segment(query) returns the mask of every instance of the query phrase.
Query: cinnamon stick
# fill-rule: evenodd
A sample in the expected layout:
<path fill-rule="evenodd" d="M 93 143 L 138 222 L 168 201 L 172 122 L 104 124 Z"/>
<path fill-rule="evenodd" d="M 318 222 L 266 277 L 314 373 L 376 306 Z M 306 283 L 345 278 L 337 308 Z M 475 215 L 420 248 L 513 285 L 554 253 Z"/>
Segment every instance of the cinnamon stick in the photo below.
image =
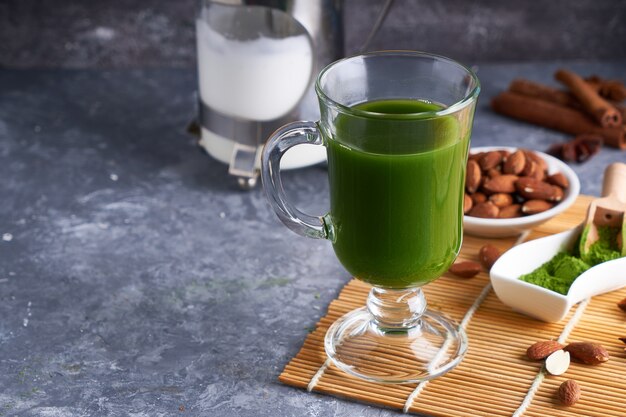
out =
<path fill-rule="evenodd" d="M 560 105 L 578 109 L 581 109 L 581 104 L 571 93 L 529 80 L 523 79 L 514 79 L 509 86 L 509 91 L 521 94 L 525 96 L 533 97 L 545 100 Z M 612 100 L 608 102 L 621 114 L 623 124 L 626 124 L 626 105 L 625 105 Z M 587 78 L 586 80 L 592 87 L 597 88 L 598 84 L 595 84 Z"/>
<path fill-rule="evenodd" d="M 604 79 L 596 75 L 593 75 L 586 78 L 585 77 L 585 81 L 593 87 L 600 95 L 608 100 L 619 102 L 626 100 L 626 85 L 622 82 L 618 80 L 610 80 Z"/>
<path fill-rule="evenodd" d="M 614 103 L 611 104 L 616 108 L 617 111 L 621 113 L 624 125 L 626 125 L 626 105 L 621 104 L 612 102 Z"/>
<path fill-rule="evenodd" d="M 552 87 L 528 80 L 519 78 L 513 80 L 509 86 L 509 91 L 532 97 L 539 98 L 560 105 L 576 108 L 580 108 L 580 104 L 578 100 L 569 93 Z"/>
<path fill-rule="evenodd" d="M 597 91 L 582 78 L 576 74 L 568 70 L 560 69 L 555 74 L 555 78 L 564 84 L 570 89 L 572 93 L 580 102 L 585 111 L 598 121 L 602 127 L 606 128 L 611 127 L 619 127 L 622 123 L 622 118 L 620 113 L 609 103 L 599 95 Z"/>
<path fill-rule="evenodd" d="M 581 111 L 536 98 L 530 97 L 507 91 L 500 94 L 493 98 L 491 104 L 494 111 L 514 118 L 556 130 L 576 135 L 586 133 L 594 133 L 603 137 L 604 144 L 626 150 L 626 126 L 610 127 L 600 127 L 591 118 Z"/>

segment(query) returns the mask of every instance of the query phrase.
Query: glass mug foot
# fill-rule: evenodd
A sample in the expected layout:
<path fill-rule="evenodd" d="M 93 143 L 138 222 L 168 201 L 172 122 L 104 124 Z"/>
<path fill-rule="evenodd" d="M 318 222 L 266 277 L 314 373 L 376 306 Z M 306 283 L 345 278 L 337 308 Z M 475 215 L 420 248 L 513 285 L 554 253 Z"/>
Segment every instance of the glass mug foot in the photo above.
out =
<path fill-rule="evenodd" d="M 440 314 L 427 309 L 420 288 L 403 291 L 387 291 L 375 288 L 369 294 L 367 306 L 352 311 L 337 320 L 329 329 L 325 337 L 325 350 L 328 356 L 337 367 L 349 374 L 372 382 L 393 383 L 414 383 L 426 381 L 445 374 L 461 362 L 468 346 L 466 332 L 453 321 Z M 392 301 L 380 301 L 385 297 L 401 301 L 397 304 Z"/>

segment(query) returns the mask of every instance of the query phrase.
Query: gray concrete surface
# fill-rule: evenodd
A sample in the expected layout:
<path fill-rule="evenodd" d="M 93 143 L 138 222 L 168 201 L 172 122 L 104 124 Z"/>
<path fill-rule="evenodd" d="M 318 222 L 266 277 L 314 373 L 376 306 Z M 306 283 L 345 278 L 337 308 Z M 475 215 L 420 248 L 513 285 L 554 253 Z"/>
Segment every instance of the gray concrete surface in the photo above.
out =
<path fill-rule="evenodd" d="M 0 345 L 0 416 L 246 416 L 393 416 L 401 413 L 302 391 L 278 383 L 277 376 L 349 277 L 334 258 L 330 244 L 296 236 L 280 224 L 259 190 L 240 192 L 222 165 L 207 157 L 184 130 L 195 111 L 195 70 L 155 69 L 151 70 L 0 70 Z M 484 88 L 477 111 L 473 139 L 474 146 L 498 144 L 544 149 L 567 136 L 503 118 L 488 111 L 488 99 L 517 75 L 547 82 L 560 63 L 526 64 L 477 65 Z M 326 171 L 322 165 L 284 174 L 290 197 L 309 212 L 321 214 L 328 205 Z M 573 166 L 582 180 L 583 192 L 598 195 L 603 167 L 611 161 L 626 161 L 626 153 L 605 148 L 588 163 Z M 562 64 L 582 73 L 596 73 L 609 77 L 623 77 L 625 61 Z"/>
<path fill-rule="evenodd" d="M 379 35 L 372 44 L 371 49 L 416 49 L 445 55 L 462 61 L 531 61 L 565 59 L 626 59 L 626 2 L 618 0 L 539 0 L 535 1 L 463 0 L 428 1 L 424 0 L 396 0 Z M 194 22 L 197 0 L 120 0 L 88 1 L 74 0 L 52 1 L 24 0 L 0 0 L 0 67 L 21 68 L 33 67 L 106 68 L 135 67 L 190 67 L 195 65 L 195 45 Z M 381 7 L 382 0 L 345 0 L 346 53 L 354 53 L 364 41 Z"/>

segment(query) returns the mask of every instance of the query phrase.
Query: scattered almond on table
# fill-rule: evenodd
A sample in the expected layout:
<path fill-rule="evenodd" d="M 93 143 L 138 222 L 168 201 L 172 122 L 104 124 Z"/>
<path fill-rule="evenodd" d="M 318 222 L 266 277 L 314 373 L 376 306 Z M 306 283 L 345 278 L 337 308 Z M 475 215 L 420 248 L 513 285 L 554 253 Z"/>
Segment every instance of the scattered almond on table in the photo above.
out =
<path fill-rule="evenodd" d="M 472 154 L 468 158 L 465 188 L 466 192 L 464 199 L 464 213 L 469 216 L 484 218 L 512 218 L 535 214 L 548 210 L 560 202 L 569 186 L 567 179 L 562 173 L 549 174 L 547 170 L 547 163 L 535 152 L 523 149 L 519 149 L 513 152 L 502 150 L 497 150 Z"/>
<path fill-rule="evenodd" d="M 557 350 L 546 358 L 545 363 L 545 367 L 547 371 L 552 375 L 558 376 L 566 372 L 569 367 L 570 363 L 570 353 L 563 350 Z"/>
<path fill-rule="evenodd" d="M 575 404 L 580 398 L 581 394 L 581 389 L 579 385 L 576 381 L 572 380 L 566 380 L 559 387 L 557 396 L 561 404 L 567 406 L 571 406 Z"/>
<path fill-rule="evenodd" d="M 549 356 L 556 351 L 563 349 L 564 345 L 556 341 L 540 341 L 535 343 L 528 348 L 526 352 L 528 358 L 532 360 L 542 360 Z"/>
<path fill-rule="evenodd" d="M 532 360 L 545 360 L 545 369 L 549 374 L 557 376 L 566 372 L 569 367 L 571 358 L 575 359 L 588 365 L 597 365 L 609 361 L 609 353 L 602 345 L 592 342 L 572 342 L 565 346 L 557 341 L 549 340 L 537 342 L 528 347 L 526 353 L 527 357 Z M 576 382 L 572 380 L 568 380 L 562 384 L 558 392 L 558 398 L 561 403 L 565 405 L 573 405 L 580 397 L 580 388 Z M 626 337 L 618 339 L 626 344 Z"/>
<path fill-rule="evenodd" d="M 499 249 L 492 245 L 487 244 L 481 247 L 479 251 L 479 258 L 480 262 L 485 269 L 489 272 L 493 265 L 501 255 L 501 253 Z"/>
<path fill-rule="evenodd" d="M 476 262 L 470 261 L 460 261 L 455 263 L 449 268 L 449 272 L 457 276 L 465 278 L 471 278 L 478 274 L 482 269 L 480 264 Z"/>
<path fill-rule="evenodd" d="M 478 255 L 480 263 L 472 261 L 457 261 L 449 268 L 449 272 L 457 276 L 465 278 L 471 278 L 478 274 L 483 267 L 488 273 L 496 260 L 502 255 L 499 249 L 492 245 L 487 244 L 480 248 Z"/>
<path fill-rule="evenodd" d="M 569 353 L 574 358 L 588 365 L 597 365 L 608 361 L 610 358 L 608 351 L 600 344 L 592 342 L 574 342 L 565 346 L 564 350 Z"/>

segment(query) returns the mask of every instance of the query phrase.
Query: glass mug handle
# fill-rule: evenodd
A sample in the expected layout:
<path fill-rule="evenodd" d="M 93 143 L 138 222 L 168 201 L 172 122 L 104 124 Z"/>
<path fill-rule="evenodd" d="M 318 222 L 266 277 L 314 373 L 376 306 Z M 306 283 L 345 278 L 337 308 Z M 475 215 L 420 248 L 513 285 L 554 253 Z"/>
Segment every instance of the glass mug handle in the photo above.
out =
<path fill-rule="evenodd" d="M 312 216 L 302 212 L 293 205 L 287 201 L 280 174 L 280 162 L 285 152 L 296 145 L 309 144 L 323 146 L 322 139 L 318 126 L 315 122 L 305 121 L 297 121 L 283 126 L 274 132 L 267 141 L 262 154 L 261 175 L 263 187 L 270 203 L 280 220 L 291 230 L 300 235 L 320 239 L 328 239 L 330 235 L 330 225 L 326 217 Z"/>

